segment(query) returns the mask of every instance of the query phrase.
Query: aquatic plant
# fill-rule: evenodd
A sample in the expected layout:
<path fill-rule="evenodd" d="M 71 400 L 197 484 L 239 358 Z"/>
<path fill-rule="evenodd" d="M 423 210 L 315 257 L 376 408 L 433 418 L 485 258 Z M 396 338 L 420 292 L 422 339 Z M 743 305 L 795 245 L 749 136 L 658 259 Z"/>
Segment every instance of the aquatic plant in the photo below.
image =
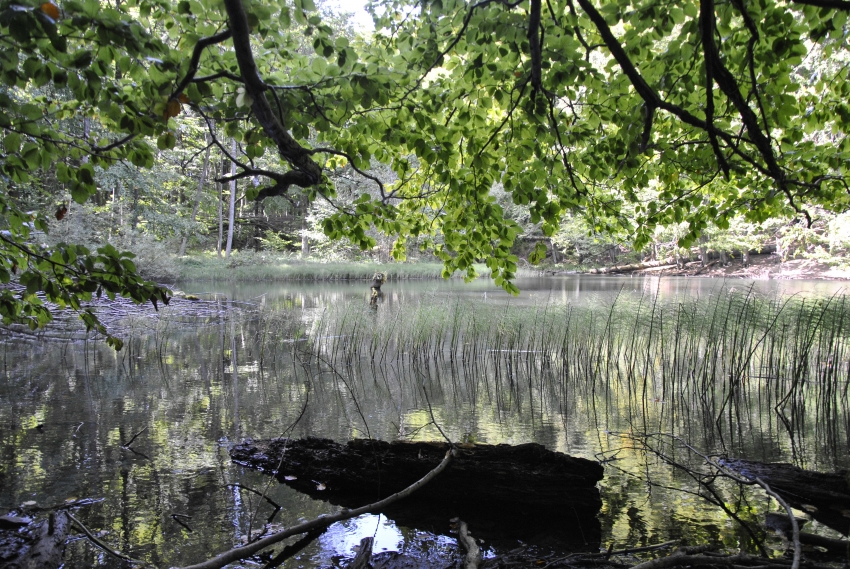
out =
<path fill-rule="evenodd" d="M 752 290 L 720 289 L 705 297 L 681 299 L 648 293 L 625 293 L 578 305 L 551 301 L 540 304 L 495 303 L 458 297 L 435 299 L 426 296 L 411 305 L 392 305 L 371 313 L 360 303 L 342 303 L 317 312 L 309 323 L 309 347 L 315 357 L 347 365 L 392 363 L 410 383 L 428 370 L 458 366 L 470 377 L 495 382 L 487 391 L 489 396 L 520 381 L 528 383 L 527 394 L 532 400 L 550 389 L 560 393 L 560 399 L 577 388 L 600 401 L 603 412 L 610 406 L 626 407 L 635 427 L 673 432 L 686 428 L 700 431 L 703 437 L 719 437 L 708 446 L 724 445 L 740 438 L 749 420 L 779 421 L 790 434 L 792 447 L 801 443 L 805 430 L 817 441 L 846 444 L 850 426 L 848 383 L 850 376 L 850 309 L 845 295 L 816 299 L 797 296 L 783 298 L 759 295 Z M 771 418 L 758 414 L 765 409 L 772 410 Z"/>

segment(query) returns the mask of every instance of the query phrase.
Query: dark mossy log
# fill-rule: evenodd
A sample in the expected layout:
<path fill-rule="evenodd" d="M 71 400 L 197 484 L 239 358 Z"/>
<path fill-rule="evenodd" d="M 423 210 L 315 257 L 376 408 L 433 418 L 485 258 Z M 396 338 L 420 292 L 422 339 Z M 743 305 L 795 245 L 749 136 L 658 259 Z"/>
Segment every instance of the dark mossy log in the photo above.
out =
<path fill-rule="evenodd" d="M 765 463 L 735 459 L 722 461 L 722 465 L 750 479 L 759 478 L 784 499 L 791 506 L 806 512 L 816 520 L 845 535 L 850 535 L 850 473 L 843 471 L 836 473 L 822 473 L 805 470 L 787 463 Z"/>
<path fill-rule="evenodd" d="M 551 451 L 537 443 L 519 445 L 461 445 L 446 471 L 411 496 L 382 512 L 401 525 L 444 534 L 448 532 L 450 518 L 458 517 L 467 522 L 474 535 L 494 542 L 519 540 L 574 549 L 598 548 L 601 537 L 597 515 L 601 507 L 601 498 L 596 485 L 604 473 L 599 463 Z M 233 461 L 276 474 L 280 481 L 314 497 L 345 507 L 361 506 L 399 491 L 422 477 L 440 462 L 448 449 L 447 443 L 355 440 L 343 445 L 326 439 L 308 438 L 299 440 L 281 439 L 245 443 L 230 450 Z"/>

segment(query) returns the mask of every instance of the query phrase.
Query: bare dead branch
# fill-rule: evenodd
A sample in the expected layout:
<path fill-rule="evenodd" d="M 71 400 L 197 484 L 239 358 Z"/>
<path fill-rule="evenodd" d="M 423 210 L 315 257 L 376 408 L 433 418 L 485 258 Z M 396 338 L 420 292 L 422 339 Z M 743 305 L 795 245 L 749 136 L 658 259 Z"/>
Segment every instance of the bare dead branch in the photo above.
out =
<path fill-rule="evenodd" d="M 132 558 L 116 550 L 99 539 L 81 522 L 73 516 L 70 512 L 66 512 L 71 521 L 81 530 L 92 543 L 114 557 L 123 561 L 133 564 L 147 565 L 147 562 Z"/>
<path fill-rule="evenodd" d="M 322 516 L 268 536 L 249 545 L 232 549 L 202 563 L 184 567 L 183 569 L 219 569 L 232 562 L 249 557 L 269 546 L 279 542 L 290 536 L 309 532 L 316 529 L 325 528 L 336 522 L 355 517 L 369 512 L 378 511 L 395 502 L 408 496 L 429 482 L 446 468 L 450 462 L 454 450 L 449 449 L 440 464 L 419 480 L 403 490 L 377 502 L 351 510 L 344 509 L 335 514 Z"/>

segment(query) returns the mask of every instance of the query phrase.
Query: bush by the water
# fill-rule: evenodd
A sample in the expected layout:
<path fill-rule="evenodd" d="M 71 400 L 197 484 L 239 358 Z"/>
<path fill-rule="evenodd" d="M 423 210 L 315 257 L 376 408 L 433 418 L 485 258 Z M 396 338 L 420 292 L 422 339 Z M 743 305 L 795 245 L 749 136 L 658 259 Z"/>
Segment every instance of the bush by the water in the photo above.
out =
<path fill-rule="evenodd" d="M 62 220 L 50 220 L 50 231 L 39 240 L 51 246 L 61 243 L 73 243 L 83 245 L 92 251 L 109 244 L 121 251 L 129 251 L 136 255 L 133 260 L 140 274 L 145 278 L 160 282 L 173 282 L 179 276 L 178 267 L 175 261 L 176 257 L 166 245 L 155 237 L 143 231 L 117 226 L 111 216 L 96 213 L 91 207 L 74 204 Z"/>

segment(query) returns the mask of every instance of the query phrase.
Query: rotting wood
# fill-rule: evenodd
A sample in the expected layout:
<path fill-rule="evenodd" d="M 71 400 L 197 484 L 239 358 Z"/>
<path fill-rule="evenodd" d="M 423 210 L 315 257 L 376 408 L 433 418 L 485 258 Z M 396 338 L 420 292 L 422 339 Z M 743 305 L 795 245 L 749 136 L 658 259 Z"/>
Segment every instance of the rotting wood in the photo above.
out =
<path fill-rule="evenodd" d="M 101 540 L 96 536 L 81 522 L 68 512 L 67 515 L 77 528 L 83 532 L 90 542 L 117 559 L 131 564 L 146 565 L 145 561 L 134 559 L 113 548 Z"/>
<path fill-rule="evenodd" d="M 474 538 L 470 535 L 467 523 L 455 517 L 452 521 L 458 525 L 458 543 L 465 552 L 462 564 L 463 569 L 478 569 L 481 559 L 481 552 L 479 547 Z"/>
<path fill-rule="evenodd" d="M 374 540 L 372 536 L 361 539 L 359 549 L 354 559 L 347 567 L 347 569 L 367 569 L 371 567 L 370 562 L 372 555 Z"/>
<path fill-rule="evenodd" d="M 675 267 L 676 265 L 675 259 L 671 258 L 668 258 L 663 260 L 642 262 L 608 267 L 590 269 L 587 274 L 611 274 L 627 272 L 632 272 L 650 268 L 669 267 Z"/>
<path fill-rule="evenodd" d="M 602 504 L 597 484 L 604 470 L 597 462 L 573 457 L 548 450 L 539 444 L 530 443 L 523 445 L 460 445 L 452 465 L 440 478 L 404 503 L 381 511 L 399 524 L 441 534 L 447 533 L 449 519 L 459 517 L 476 529 L 476 535 L 492 543 L 521 541 L 534 543 L 555 542 L 571 550 L 592 550 L 599 547 L 601 529 L 597 514 Z M 434 466 L 448 447 L 448 443 L 356 440 L 344 445 L 325 439 L 308 438 L 299 440 L 279 439 L 244 443 L 231 449 L 231 456 L 236 462 L 277 475 L 280 481 L 313 497 L 346 507 L 383 496 L 402 488 Z"/>
<path fill-rule="evenodd" d="M 765 463 L 736 459 L 728 459 L 719 462 L 722 466 L 753 480 L 757 478 L 763 480 L 790 505 L 809 514 L 816 520 L 845 535 L 850 535 L 850 485 L 847 472 L 831 473 L 822 473 L 805 470 L 790 464 L 782 463 Z"/>
<path fill-rule="evenodd" d="M 720 262 L 720 260 L 719 259 L 710 262 L 702 266 L 696 271 L 694 272 L 694 276 L 698 275 L 704 271 L 709 269 L 714 266 Z"/>

